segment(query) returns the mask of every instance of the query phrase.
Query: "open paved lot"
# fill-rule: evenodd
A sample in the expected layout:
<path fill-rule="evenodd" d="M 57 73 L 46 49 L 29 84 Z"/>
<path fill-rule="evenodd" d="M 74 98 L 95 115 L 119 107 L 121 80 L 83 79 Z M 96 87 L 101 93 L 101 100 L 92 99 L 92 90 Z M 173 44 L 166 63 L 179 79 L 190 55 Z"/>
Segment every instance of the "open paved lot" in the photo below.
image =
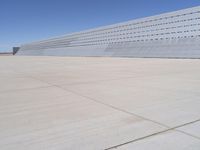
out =
<path fill-rule="evenodd" d="M 39 57 L 28 57 L 2 56 L 0 59 L 0 150 L 64 150 L 68 149 L 77 150 L 121 149 L 148 150 L 200 150 L 200 60 L 194 59 L 145 59 L 123 58 L 97 58 Z"/>

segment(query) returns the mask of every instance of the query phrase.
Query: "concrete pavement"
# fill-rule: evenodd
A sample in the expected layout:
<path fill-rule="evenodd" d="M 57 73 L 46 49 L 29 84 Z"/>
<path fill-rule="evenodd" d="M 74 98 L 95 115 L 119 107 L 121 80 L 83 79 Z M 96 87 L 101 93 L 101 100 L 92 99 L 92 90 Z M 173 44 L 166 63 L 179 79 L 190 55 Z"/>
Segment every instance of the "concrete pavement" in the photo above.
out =
<path fill-rule="evenodd" d="M 87 149 L 125 149 L 144 150 L 148 149 L 155 150 L 200 150 L 200 60 L 196 59 L 136 59 L 132 58 L 74 57 L 40 57 L 2 56 L 0 59 L 0 146 L 2 150 L 46 150 Z"/>

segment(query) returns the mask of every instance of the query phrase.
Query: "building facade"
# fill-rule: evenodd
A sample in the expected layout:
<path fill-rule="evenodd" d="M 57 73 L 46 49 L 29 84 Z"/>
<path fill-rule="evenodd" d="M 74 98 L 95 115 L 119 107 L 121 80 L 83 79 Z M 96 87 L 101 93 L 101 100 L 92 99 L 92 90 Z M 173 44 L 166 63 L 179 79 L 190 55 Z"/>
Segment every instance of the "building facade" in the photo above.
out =
<path fill-rule="evenodd" d="M 41 41 L 31 43 L 27 44 L 21 45 L 20 49 L 17 53 L 17 55 L 35 55 L 58 56 L 102 56 L 125 57 L 148 57 L 171 58 L 200 58 L 200 6 L 191 8 L 144 18 L 116 24 L 98 28 L 75 33 Z"/>

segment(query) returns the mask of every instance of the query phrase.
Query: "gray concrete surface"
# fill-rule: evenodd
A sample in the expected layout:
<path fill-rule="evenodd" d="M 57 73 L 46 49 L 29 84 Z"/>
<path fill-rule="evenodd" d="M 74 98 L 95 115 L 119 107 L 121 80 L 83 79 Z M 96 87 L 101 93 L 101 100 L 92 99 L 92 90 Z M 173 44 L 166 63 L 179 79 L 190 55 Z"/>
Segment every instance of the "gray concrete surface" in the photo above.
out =
<path fill-rule="evenodd" d="M 200 60 L 196 59 L 148 59 L 114 58 L 96 57 L 92 58 L 80 57 L 33 57 L 11 56 L 1 56 L 0 61 L 0 145 L 2 150 L 49 150 L 84 149 L 88 150 L 110 149 L 159 150 L 200 150 L 200 107 Z"/>

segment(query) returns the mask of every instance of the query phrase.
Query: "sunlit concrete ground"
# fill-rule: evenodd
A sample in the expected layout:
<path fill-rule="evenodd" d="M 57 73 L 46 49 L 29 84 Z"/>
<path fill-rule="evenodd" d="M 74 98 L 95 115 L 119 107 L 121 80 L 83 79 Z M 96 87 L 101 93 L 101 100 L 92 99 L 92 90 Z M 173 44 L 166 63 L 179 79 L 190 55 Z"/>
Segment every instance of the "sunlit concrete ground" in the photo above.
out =
<path fill-rule="evenodd" d="M 200 150 L 200 60 L 196 59 L 145 59 L 123 58 L 78 58 L 56 57 L 30 57 L 2 56 L 0 59 L 0 150 L 74 150 L 78 149 L 83 150 L 115 149 L 146 150 Z"/>

